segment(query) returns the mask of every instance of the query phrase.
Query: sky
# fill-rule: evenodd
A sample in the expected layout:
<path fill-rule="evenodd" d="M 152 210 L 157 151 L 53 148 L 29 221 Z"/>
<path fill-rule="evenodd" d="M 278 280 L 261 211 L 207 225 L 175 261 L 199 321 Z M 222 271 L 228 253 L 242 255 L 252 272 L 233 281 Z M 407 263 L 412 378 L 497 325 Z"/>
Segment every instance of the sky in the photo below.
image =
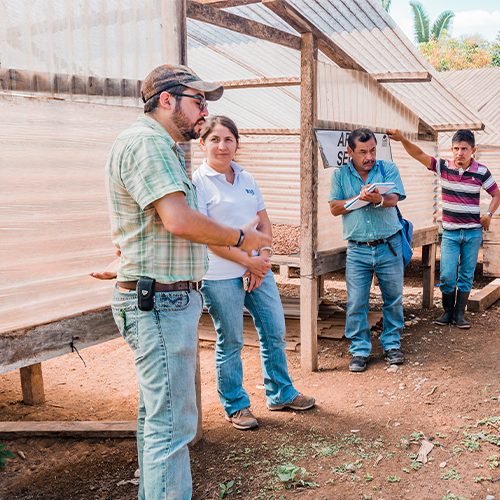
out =
<path fill-rule="evenodd" d="M 451 37 L 458 37 L 462 35 L 479 33 L 485 38 L 490 41 L 494 41 L 500 30 L 500 0 L 476 0 L 474 3 L 469 0 L 419 0 L 422 4 L 430 17 L 431 25 L 442 11 L 451 10 L 455 12 L 455 16 L 451 32 Z M 392 0 L 389 13 L 403 31 L 412 41 L 414 40 L 413 21 L 413 17 L 412 10 L 409 4 L 409 0 Z"/>

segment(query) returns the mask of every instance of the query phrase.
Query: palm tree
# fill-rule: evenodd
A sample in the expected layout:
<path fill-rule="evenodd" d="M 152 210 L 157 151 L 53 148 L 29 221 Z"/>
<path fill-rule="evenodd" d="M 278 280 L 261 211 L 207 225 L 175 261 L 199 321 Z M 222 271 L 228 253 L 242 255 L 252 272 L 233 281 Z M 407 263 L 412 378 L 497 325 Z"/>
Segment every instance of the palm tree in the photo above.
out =
<path fill-rule="evenodd" d="M 433 24 L 430 30 L 430 24 L 429 17 L 422 4 L 417 1 L 413 0 L 409 2 L 413 10 L 414 18 L 415 42 L 418 43 L 425 43 L 429 41 L 431 37 L 437 40 L 447 31 L 451 28 L 452 21 L 455 15 L 453 11 L 448 10 L 441 13 Z"/>
<path fill-rule="evenodd" d="M 380 4 L 381 3 L 383 8 L 388 12 L 389 12 L 390 7 L 392 0 L 380 0 Z"/>

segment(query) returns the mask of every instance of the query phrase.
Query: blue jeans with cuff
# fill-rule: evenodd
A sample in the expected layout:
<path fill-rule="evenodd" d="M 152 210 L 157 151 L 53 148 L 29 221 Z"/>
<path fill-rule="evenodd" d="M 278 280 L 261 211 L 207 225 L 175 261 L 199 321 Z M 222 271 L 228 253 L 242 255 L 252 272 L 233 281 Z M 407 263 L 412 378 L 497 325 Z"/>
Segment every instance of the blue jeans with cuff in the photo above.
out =
<path fill-rule="evenodd" d="M 139 383 L 139 405 L 137 431 L 138 458 L 140 471 L 139 500 L 190 500 L 192 496 L 192 485 L 189 454 L 187 444 L 195 437 L 198 419 L 195 390 L 195 376 L 197 345 L 197 330 L 202 308 L 201 295 L 196 291 L 160 292 L 155 294 L 155 305 L 152 311 L 142 311 L 137 308 L 137 292 L 122 292 L 115 288 L 112 303 L 112 312 L 120 332 L 133 352 L 137 379 Z"/>
<path fill-rule="evenodd" d="M 478 253 L 482 243 L 483 235 L 482 228 L 471 229 L 443 230 L 441 246 L 440 273 L 440 288 L 442 293 L 453 293 L 457 287 L 460 292 L 470 292 L 473 282 L 475 268 L 477 263 Z M 457 277 L 457 267 L 458 269 L 458 280 Z"/>
<path fill-rule="evenodd" d="M 397 255 L 395 257 L 386 243 L 375 246 L 361 245 L 348 241 L 346 263 L 346 283 L 348 295 L 346 326 L 345 336 L 351 340 L 350 352 L 354 356 L 368 357 L 371 351 L 371 334 L 368 319 L 370 289 L 374 272 L 377 276 L 383 300 L 383 330 L 380 339 L 383 350 L 400 349 L 400 338 L 404 324 L 403 308 L 402 303 L 404 269 L 402 253 L 402 237 L 400 231 L 387 239 L 392 245 Z"/>
<path fill-rule="evenodd" d="M 221 403 L 229 417 L 239 410 L 250 406 L 250 397 L 243 387 L 243 368 L 241 358 L 241 351 L 243 347 L 243 306 L 247 308 L 253 319 L 260 341 L 260 350 L 263 379 L 268 406 L 282 405 L 291 402 L 298 394 L 288 373 L 285 349 L 285 321 L 281 302 L 273 273 L 269 271 L 258 288 L 250 292 L 244 291 L 242 278 L 222 280 L 203 280 L 201 291 L 205 303 L 213 320 L 217 336 L 215 355 L 217 387 Z"/>

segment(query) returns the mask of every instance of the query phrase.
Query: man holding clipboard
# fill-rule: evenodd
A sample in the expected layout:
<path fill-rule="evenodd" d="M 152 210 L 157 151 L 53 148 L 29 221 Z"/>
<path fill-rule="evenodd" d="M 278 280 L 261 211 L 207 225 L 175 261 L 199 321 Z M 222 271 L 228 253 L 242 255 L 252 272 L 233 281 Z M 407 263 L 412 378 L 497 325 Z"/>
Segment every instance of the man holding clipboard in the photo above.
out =
<path fill-rule="evenodd" d="M 396 209 L 397 202 L 406 198 L 399 172 L 395 164 L 376 159 L 377 141 L 371 129 L 355 129 L 349 136 L 347 151 L 351 159 L 350 163 L 334 170 L 332 175 L 329 201 L 331 213 L 335 216 L 342 215 L 343 229 L 343 238 L 348 241 L 346 264 L 346 282 L 348 294 L 346 328 L 345 336 L 351 340 L 350 350 L 353 357 L 350 362 L 349 370 L 355 372 L 365 371 L 371 350 L 371 334 L 368 319 L 370 289 L 374 272 L 378 279 L 383 301 L 383 330 L 380 339 L 386 360 L 392 364 L 403 364 L 404 357 L 400 349 L 400 338 L 404 324 L 402 301 L 404 267 L 403 263 L 401 226 Z"/>

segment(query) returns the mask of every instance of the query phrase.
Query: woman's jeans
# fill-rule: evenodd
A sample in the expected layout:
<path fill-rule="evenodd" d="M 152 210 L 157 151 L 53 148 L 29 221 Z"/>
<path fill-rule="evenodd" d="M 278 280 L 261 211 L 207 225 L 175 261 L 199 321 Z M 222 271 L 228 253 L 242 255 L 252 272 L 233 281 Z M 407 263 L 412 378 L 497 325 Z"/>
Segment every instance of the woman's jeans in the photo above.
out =
<path fill-rule="evenodd" d="M 218 394 L 226 413 L 230 416 L 239 410 L 250 406 L 250 399 L 243 386 L 243 370 L 241 358 L 241 351 L 243 347 L 243 306 L 247 308 L 253 319 L 259 338 L 263 379 L 268 406 L 281 405 L 291 402 L 299 393 L 294 388 L 288 373 L 285 349 L 285 321 L 281 302 L 273 273 L 269 271 L 260 286 L 249 293 L 244 290 L 242 278 L 222 280 L 203 280 L 201 291 L 205 303 L 213 320 L 217 336 L 215 355 Z"/>
<path fill-rule="evenodd" d="M 352 242 L 348 242 L 346 262 L 346 283 L 348 295 L 345 338 L 351 339 L 350 353 L 354 356 L 368 357 L 371 351 L 371 334 L 368 319 L 370 289 L 374 272 L 377 276 L 383 300 L 383 331 L 380 337 L 380 341 L 384 351 L 400 348 L 400 338 L 404 324 L 404 320 L 402 302 L 404 270 L 402 252 L 402 237 L 400 231 L 388 239 L 398 256 L 393 255 L 387 243 L 375 246 L 361 245 Z"/>
<path fill-rule="evenodd" d="M 457 287 L 459 291 L 466 292 L 470 292 L 473 282 L 475 268 L 477 263 L 478 253 L 482 243 L 483 233 L 481 228 L 471 229 L 443 230 L 441 246 L 440 273 L 440 288 L 442 293 L 453 293 Z M 457 267 L 458 269 L 458 282 L 457 279 Z"/>
<path fill-rule="evenodd" d="M 120 332 L 133 352 L 137 379 L 139 383 L 139 404 L 137 434 L 138 457 L 140 472 L 139 500 L 190 500 L 192 495 L 192 486 L 189 455 L 187 445 L 195 436 L 198 422 L 195 389 L 195 376 L 198 322 L 203 308 L 200 294 L 196 291 L 163 292 L 155 294 L 155 305 L 152 311 L 142 311 L 137 308 L 137 292 L 122 292 L 115 288 L 112 304 L 113 315 Z"/>

